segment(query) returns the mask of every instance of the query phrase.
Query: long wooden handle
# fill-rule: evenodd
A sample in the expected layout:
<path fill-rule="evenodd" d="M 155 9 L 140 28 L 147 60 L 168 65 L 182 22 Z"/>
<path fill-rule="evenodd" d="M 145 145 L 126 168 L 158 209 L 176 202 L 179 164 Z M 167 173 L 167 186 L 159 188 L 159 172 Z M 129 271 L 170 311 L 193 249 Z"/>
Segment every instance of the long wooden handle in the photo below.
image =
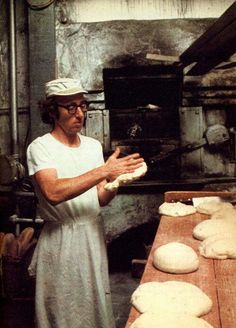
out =
<path fill-rule="evenodd" d="M 203 197 L 216 196 L 226 198 L 232 197 L 236 197 L 236 192 L 230 192 L 216 191 L 218 192 L 210 191 L 168 191 L 170 192 L 165 192 L 164 197 L 165 202 L 182 201 L 190 201 L 193 199 L 191 198 L 199 197 Z"/>

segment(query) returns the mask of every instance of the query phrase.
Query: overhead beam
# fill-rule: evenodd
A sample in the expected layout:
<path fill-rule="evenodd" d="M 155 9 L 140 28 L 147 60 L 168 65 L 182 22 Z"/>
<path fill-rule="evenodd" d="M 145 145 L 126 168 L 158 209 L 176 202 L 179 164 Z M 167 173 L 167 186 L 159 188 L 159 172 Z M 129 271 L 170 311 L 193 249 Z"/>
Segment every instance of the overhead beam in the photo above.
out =
<path fill-rule="evenodd" d="M 184 66 L 188 66 L 194 62 L 197 62 L 195 64 L 188 73 L 188 75 L 197 75 L 203 74 L 207 72 L 214 67 L 223 61 L 226 61 L 236 50 L 236 2 L 234 2 L 218 20 L 204 33 L 187 49 L 180 55 L 180 59 Z"/>

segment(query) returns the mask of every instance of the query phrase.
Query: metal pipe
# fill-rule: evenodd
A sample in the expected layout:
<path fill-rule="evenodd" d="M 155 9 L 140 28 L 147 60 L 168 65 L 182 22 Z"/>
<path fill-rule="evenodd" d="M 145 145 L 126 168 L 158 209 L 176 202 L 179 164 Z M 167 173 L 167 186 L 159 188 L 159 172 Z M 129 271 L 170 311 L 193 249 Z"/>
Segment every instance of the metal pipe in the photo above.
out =
<path fill-rule="evenodd" d="M 31 223 L 36 223 L 43 224 L 44 222 L 44 220 L 39 217 L 41 216 L 36 216 L 36 218 L 35 219 L 29 218 L 22 218 L 17 216 L 17 214 L 13 214 L 13 215 L 9 217 L 9 220 L 14 223 L 18 224 L 19 223 L 26 223 L 24 222 Z"/>
<path fill-rule="evenodd" d="M 11 126 L 11 132 L 12 152 L 13 154 L 18 156 L 18 128 L 17 105 L 17 94 L 16 71 L 16 47 L 15 24 L 15 0 L 10 0 L 9 3 L 9 25 L 10 35 L 9 39 L 10 57 L 10 92 Z"/>
<path fill-rule="evenodd" d="M 20 218 L 15 214 L 11 216 L 10 215 L 9 219 L 11 222 L 15 224 L 15 234 L 17 238 L 20 234 L 20 224 L 23 223 L 32 223 L 43 224 L 44 222 L 45 221 L 38 216 L 34 219 L 28 218 Z"/>

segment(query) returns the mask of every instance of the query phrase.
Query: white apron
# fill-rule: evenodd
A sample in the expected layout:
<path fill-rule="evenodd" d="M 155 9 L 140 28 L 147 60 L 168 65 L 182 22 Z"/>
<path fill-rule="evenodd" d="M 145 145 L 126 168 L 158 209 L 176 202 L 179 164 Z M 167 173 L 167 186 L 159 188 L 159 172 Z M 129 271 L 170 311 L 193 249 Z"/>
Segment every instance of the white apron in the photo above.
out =
<path fill-rule="evenodd" d="M 85 193 L 73 199 L 62 203 L 56 206 L 51 206 L 43 197 L 36 185 L 35 190 L 39 200 L 40 215 L 46 221 L 39 238 L 29 269 L 30 274 L 36 276 L 36 319 L 38 328 L 115 328 L 110 292 L 105 240 L 96 187 L 92 188 Z M 96 140 L 80 135 L 81 145 L 77 148 L 66 147 L 53 138 L 49 133 L 44 136 L 37 138 L 28 148 L 27 155 L 29 174 L 32 175 L 39 170 L 45 168 L 56 167 L 59 177 L 67 177 L 76 176 L 103 164 L 101 144 Z"/>

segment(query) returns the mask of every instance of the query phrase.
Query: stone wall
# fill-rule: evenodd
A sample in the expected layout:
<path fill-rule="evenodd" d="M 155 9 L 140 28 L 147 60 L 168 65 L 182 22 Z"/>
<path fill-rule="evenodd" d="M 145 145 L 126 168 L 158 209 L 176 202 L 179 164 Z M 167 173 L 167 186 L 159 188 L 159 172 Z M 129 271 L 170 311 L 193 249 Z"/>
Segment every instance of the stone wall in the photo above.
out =
<path fill-rule="evenodd" d="M 19 132 L 19 145 L 22 162 L 24 161 L 26 147 L 32 138 L 29 134 L 30 126 L 35 136 L 42 134 L 44 130 L 35 117 L 38 117 L 36 105 L 43 92 L 43 83 L 47 81 L 49 69 L 52 78 L 58 76 L 79 77 L 86 88 L 93 93 L 94 101 L 100 108 L 104 108 L 104 102 L 102 72 L 103 68 L 145 64 L 150 65 L 157 63 L 146 59 L 146 53 L 178 56 L 199 36 L 209 27 L 212 23 L 233 1 L 223 1 L 224 9 L 221 0 L 218 7 L 215 1 L 207 2 L 207 7 L 213 9 L 214 15 L 206 15 L 209 11 L 198 12 L 195 8 L 201 8 L 206 5 L 205 1 L 196 0 L 186 1 L 182 0 L 175 9 L 173 1 L 159 1 L 159 7 L 156 7 L 156 1 L 98 1 L 111 8 L 102 16 L 98 10 L 95 16 L 93 1 L 80 0 L 66 1 L 61 0 L 55 2 L 55 11 L 56 49 L 51 49 L 51 53 L 56 50 L 56 55 L 57 71 L 51 70 L 52 59 L 42 58 L 43 49 L 37 46 L 43 44 L 43 40 L 47 35 L 39 35 L 45 26 L 40 29 L 40 19 L 47 14 L 45 10 L 31 12 L 24 1 L 15 1 L 16 5 L 17 68 L 17 93 Z M 130 193 L 125 195 L 121 191 L 108 207 L 102 209 L 105 222 L 106 233 L 109 240 L 118 236 L 126 230 L 150 220 L 158 219 L 157 209 L 163 200 L 163 190 L 152 194 Z M 0 71 L 1 75 L 0 88 L 0 153 L 11 153 L 10 119 L 9 64 L 9 10 L 7 1 L 0 0 L 1 15 L 0 20 L 0 30 L 1 34 L 0 47 Z M 85 18 L 86 9 L 90 3 L 93 16 L 90 20 Z M 121 11 L 113 9 L 118 5 L 122 5 L 124 17 L 116 17 Z M 37 77 L 41 79 L 40 93 L 34 92 L 37 87 L 38 91 Z M 171 12 L 166 11 L 166 3 Z M 220 158 L 221 166 L 225 163 Z M 155 7 L 155 15 L 151 10 Z M 147 17 L 148 9 L 151 16 Z M 31 75 L 32 67 L 34 76 Z M 99 22 L 99 16 L 103 18 Z M 45 47 L 49 47 L 49 42 Z"/>

